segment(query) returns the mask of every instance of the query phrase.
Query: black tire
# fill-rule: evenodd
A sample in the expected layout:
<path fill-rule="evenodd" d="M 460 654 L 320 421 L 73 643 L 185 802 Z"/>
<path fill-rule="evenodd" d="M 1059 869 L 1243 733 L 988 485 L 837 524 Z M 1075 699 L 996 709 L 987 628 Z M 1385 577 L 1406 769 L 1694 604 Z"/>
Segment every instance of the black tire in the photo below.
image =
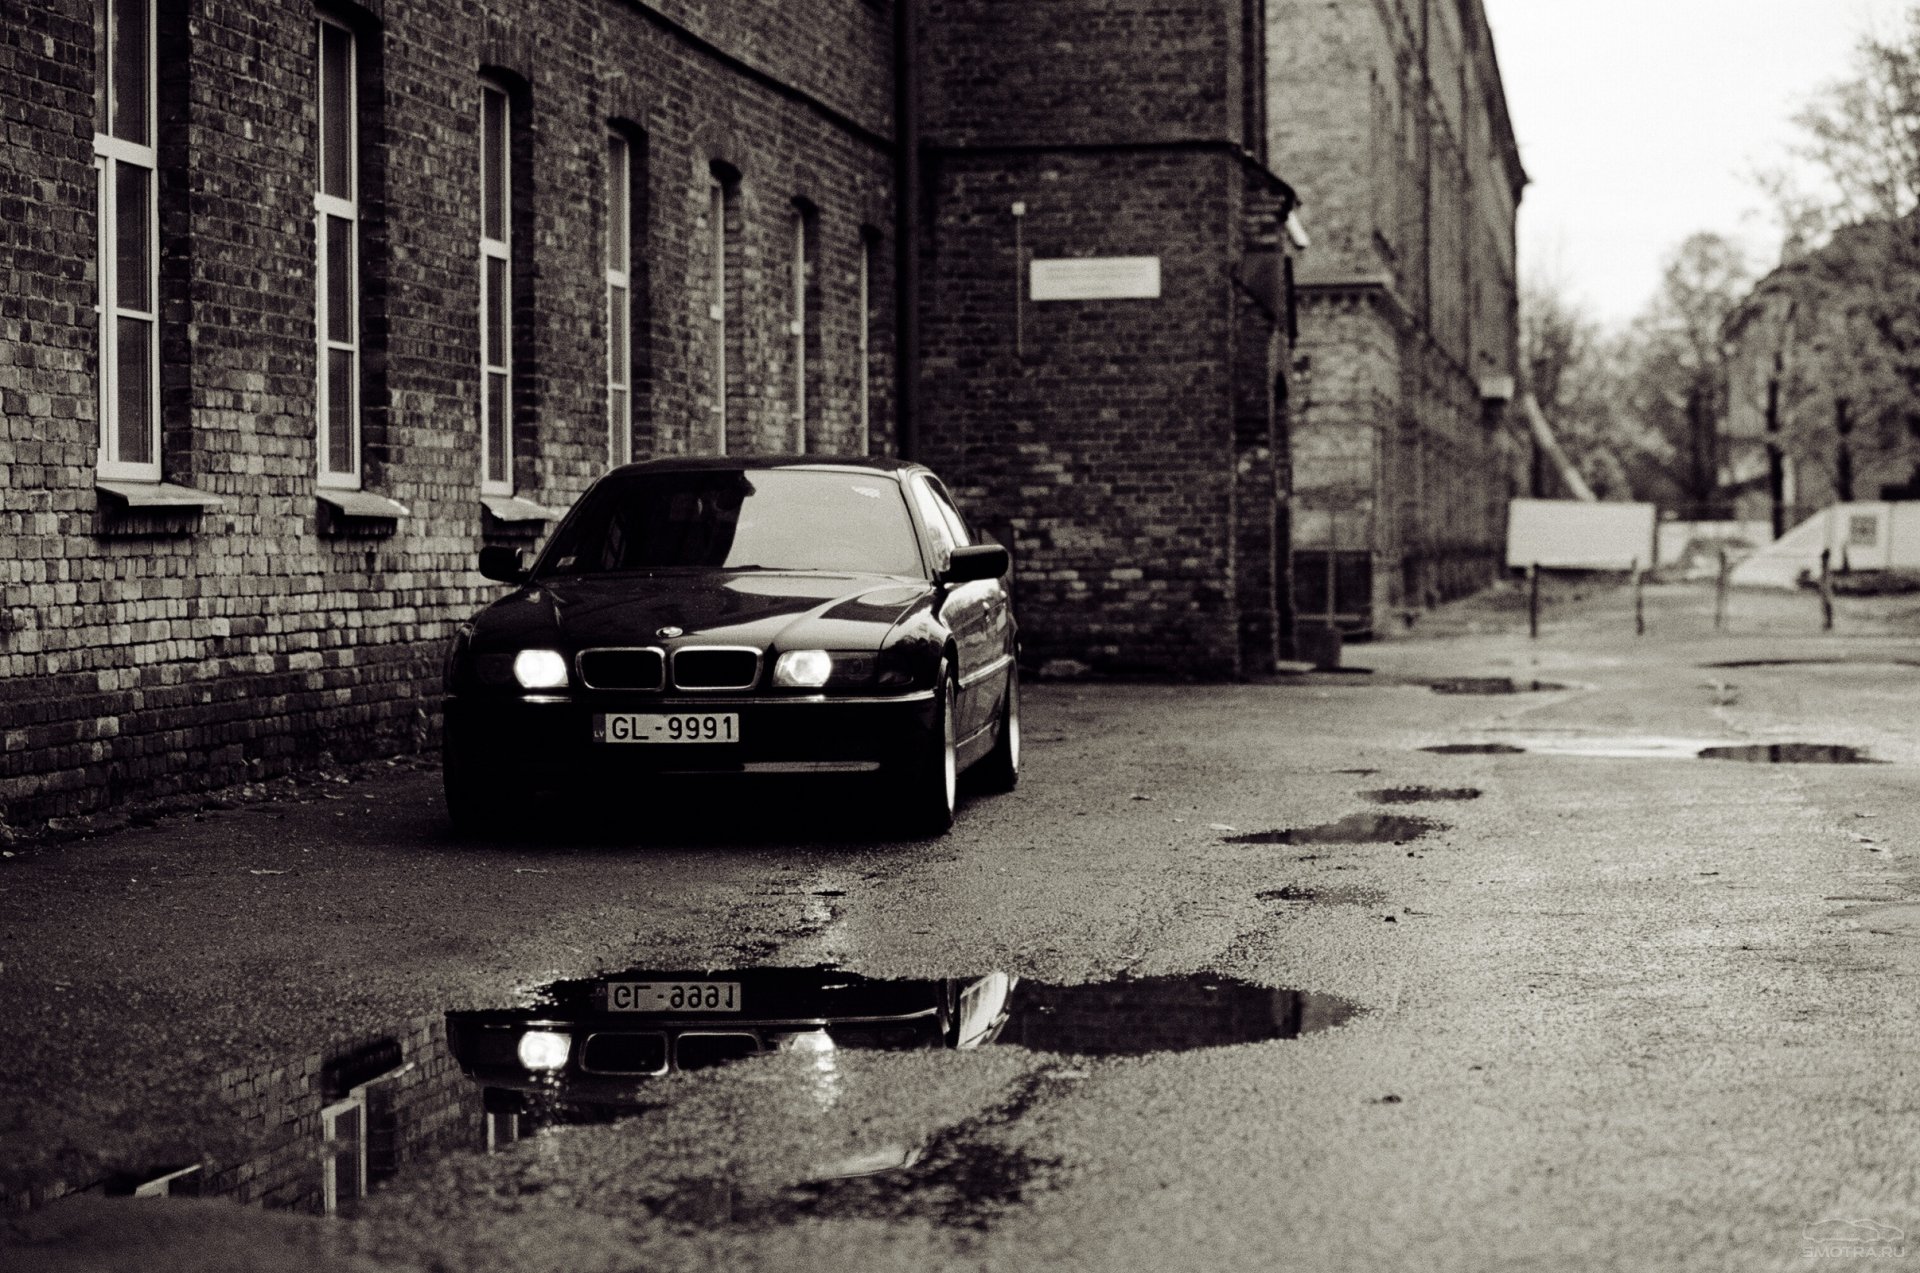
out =
<path fill-rule="evenodd" d="M 997 724 L 997 735 L 993 748 L 979 760 L 974 770 L 981 789 L 988 792 L 1003 793 L 1015 789 L 1019 781 L 1021 747 L 1018 667 L 1016 663 L 1009 668 L 1007 685 Z"/>
<path fill-rule="evenodd" d="M 946 834 L 953 825 L 957 799 L 957 761 L 955 753 L 955 688 L 948 661 L 941 659 L 935 693 L 936 721 L 930 738 L 922 745 L 921 753 L 908 761 L 901 771 L 898 798 L 903 824 L 911 834 L 932 837 Z"/>
<path fill-rule="evenodd" d="M 476 762 L 449 730 L 444 737 L 442 750 L 443 788 L 450 820 L 457 831 L 465 835 L 496 834 L 504 830 L 509 804 L 502 776 L 491 767 Z"/>

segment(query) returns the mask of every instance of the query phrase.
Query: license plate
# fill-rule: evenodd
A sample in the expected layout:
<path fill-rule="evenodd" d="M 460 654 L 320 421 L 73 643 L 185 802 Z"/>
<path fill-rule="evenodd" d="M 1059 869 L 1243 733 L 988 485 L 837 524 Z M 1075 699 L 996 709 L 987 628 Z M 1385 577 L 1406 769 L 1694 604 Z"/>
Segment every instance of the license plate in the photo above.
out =
<path fill-rule="evenodd" d="M 740 739 L 738 715 L 731 713 L 687 713 L 661 714 L 605 713 L 593 717 L 593 734 L 595 741 L 612 744 L 648 744 L 737 743 Z"/>
<path fill-rule="evenodd" d="M 741 1012 L 740 983 L 704 981 L 700 982 L 665 982 L 609 983 L 607 987 L 607 1010 L 614 1012 L 668 1012 L 672 1011 Z"/>

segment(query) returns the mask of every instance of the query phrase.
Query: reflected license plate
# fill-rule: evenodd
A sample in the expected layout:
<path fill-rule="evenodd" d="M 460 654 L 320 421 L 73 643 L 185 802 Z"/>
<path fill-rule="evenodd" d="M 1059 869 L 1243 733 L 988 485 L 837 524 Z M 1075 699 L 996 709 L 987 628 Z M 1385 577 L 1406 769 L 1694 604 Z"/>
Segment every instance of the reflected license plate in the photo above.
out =
<path fill-rule="evenodd" d="M 611 1012 L 667 1012 L 672 1011 L 741 1012 L 740 982 L 644 982 L 626 983 L 614 982 L 607 985 L 607 1007 Z"/>
<path fill-rule="evenodd" d="M 648 744 L 735 743 L 740 741 L 738 715 L 733 713 L 685 713 L 663 714 L 606 713 L 593 716 L 593 736 L 596 742 L 615 744 Z"/>

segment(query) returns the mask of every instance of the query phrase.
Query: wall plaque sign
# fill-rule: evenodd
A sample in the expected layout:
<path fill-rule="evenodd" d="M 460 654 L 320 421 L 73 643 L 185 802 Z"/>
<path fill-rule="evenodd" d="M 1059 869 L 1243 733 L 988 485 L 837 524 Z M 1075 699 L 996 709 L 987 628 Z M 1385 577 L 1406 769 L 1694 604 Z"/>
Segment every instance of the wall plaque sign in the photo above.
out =
<path fill-rule="evenodd" d="M 1121 299 L 1158 299 L 1161 295 L 1161 260 L 1155 256 L 1035 259 L 1030 263 L 1030 300 L 1037 301 L 1104 300 Z"/>

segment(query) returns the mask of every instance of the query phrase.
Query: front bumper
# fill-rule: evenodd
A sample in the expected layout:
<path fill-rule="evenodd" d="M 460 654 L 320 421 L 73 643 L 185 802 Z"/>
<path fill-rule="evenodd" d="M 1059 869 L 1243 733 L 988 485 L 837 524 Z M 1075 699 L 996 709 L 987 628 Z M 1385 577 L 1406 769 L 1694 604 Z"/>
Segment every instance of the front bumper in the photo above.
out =
<path fill-rule="evenodd" d="M 534 780 L 563 780 L 605 773 L 679 775 L 846 773 L 872 772 L 919 752 L 936 729 L 934 693 L 923 690 L 885 696 L 798 695 L 790 697 L 731 695 L 533 694 L 490 693 L 450 695 L 443 702 L 446 741 L 467 763 Z M 595 740 L 594 717 L 609 712 L 656 714 L 730 713 L 738 717 L 738 743 L 610 743 Z"/>

